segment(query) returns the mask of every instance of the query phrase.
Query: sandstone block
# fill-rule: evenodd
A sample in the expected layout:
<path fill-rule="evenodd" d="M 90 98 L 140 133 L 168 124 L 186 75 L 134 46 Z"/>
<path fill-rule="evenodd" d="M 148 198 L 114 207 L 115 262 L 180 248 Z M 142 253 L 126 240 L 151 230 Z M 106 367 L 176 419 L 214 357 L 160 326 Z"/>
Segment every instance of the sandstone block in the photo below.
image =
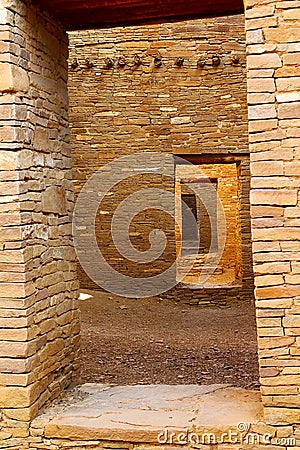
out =
<path fill-rule="evenodd" d="M 253 121 L 249 122 L 249 132 L 251 133 L 265 131 L 269 131 L 274 129 L 278 127 L 278 123 L 277 119 L 266 119 L 264 120 Z M 260 94 L 253 94 L 249 94 L 249 97 L 254 98 L 251 96 L 257 96 L 256 100 L 258 99 Z M 261 95 L 265 96 L 269 96 L 270 95 L 273 99 L 273 94 L 261 94 Z M 260 103 L 256 101 L 255 101 L 255 103 Z"/>
<path fill-rule="evenodd" d="M 294 408 L 294 409 L 285 408 L 277 407 L 279 408 L 273 407 L 267 407 L 264 412 L 265 416 L 266 423 L 269 424 L 283 425 L 298 424 L 300 423 L 300 419 L 299 410 Z"/>
<path fill-rule="evenodd" d="M 280 336 L 282 337 L 268 337 L 260 338 L 258 341 L 259 349 L 272 349 L 290 346 L 290 345 L 294 343 L 294 338 L 292 337 Z M 267 381 L 266 383 L 262 383 L 265 385 L 268 385 Z"/>
<path fill-rule="evenodd" d="M 280 327 L 282 326 L 281 317 L 262 317 L 257 319 L 258 324 L 259 328 L 263 328 L 264 327 L 268 328 L 273 327 Z"/>
<path fill-rule="evenodd" d="M 36 396 L 37 392 L 37 388 L 35 385 L 31 385 L 27 387 L 0 387 L 0 402 L 1 408 L 25 408 L 30 406 L 33 402 Z"/>
<path fill-rule="evenodd" d="M 271 275 L 265 274 L 267 275 L 256 276 L 254 281 L 256 286 L 267 286 L 280 285 L 284 283 L 284 280 L 282 275 Z"/>
<path fill-rule="evenodd" d="M 271 79 L 274 75 L 275 70 L 273 69 L 248 69 L 247 73 L 248 79 L 248 80 L 252 78 L 256 79 L 261 79 L 266 78 Z"/>
<path fill-rule="evenodd" d="M 289 53 L 285 55 L 283 55 L 283 61 L 284 65 L 292 65 L 292 66 L 296 64 L 300 64 L 300 53 Z"/>
<path fill-rule="evenodd" d="M 269 103 L 274 103 L 275 101 L 275 95 L 270 93 L 252 93 L 248 94 L 248 104 L 252 105 L 256 104 Z M 264 123 L 268 128 L 268 122 L 277 122 L 274 120 L 262 120 L 261 123 Z M 263 131 L 266 131 L 265 127 L 264 129 L 263 127 Z"/>
<path fill-rule="evenodd" d="M 248 92 L 259 93 L 261 92 L 266 93 L 271 93 L 275 92 L 275 83 L 273 78 L 250 78 L 252 79 L 248 79 Z"/>
<path fill-rule="evenodd" d="M 246 40 L 248 45 L 253 44 L 260 44 L 264 43 L 264 39 L 263 34 L 261 29 L 256 29 L 258 30 L 248 30 L 246 34 Z"/>
<path fill-rule="evenodd" d="M 27 92 L 29 88 L 29 82 L 28 73 L 23 69 L 13 64 L 0 63 L 0 92 Z"/>
<path fill-rule="evenodd" d="M 1 150 L 0 155 L 0 170 L 12 171 L 17 169 L 17 156 L 16 152 Z"/>
<path fill-rule="evenodd" d="M 299 0 L 282 0 L 277 6 L 279 10 L 281 9 L 286 10 L 284 9 L 289 9 L 293 8 L 298 7 L 300 6 L 300 4 Z"/>
<path fill-rule="evenodd" d="M 35 73 L 31 73 L 30 76 L 30 84 L 37 89 L 47 93 L 55 95 L 56 91 L 56 81 L 49 77 L 43 76 Z"/>
<path fill-rule="evenodd" d="M 300 101 L 300 92 L 287 92 L 283 93 L 280 93 L 276 94 L 276 99 L 278 103 L 296 102 Z"/>
<path fill-rule="evenodd" d="M 295 273 L 300 274 L 300 262 L 292 262 L 292 272 Z"/>
<path fill-rule="evenodd" d="M 285 205 L 283 206 L 296 205 L 297 203 L 297 190 L 277 189 L 257 189 L 252 191 L 250 195 L 252 205 L 280 205 L 278 206 Z"/>
<path fill-rule="evenodd" d="M 292 274 L 288 274 L 286 275 L 285 276 L 285 282 L 288 284 L 300 284 L 300 275 Z"/>
<path fill-rule="evenodd" d="M 289 273 L 291 269 L 290 263 L 288 262 L 269 262 L 271 263 L 256 264 L 254 267 L 254 272 L 258 274 L 263 274 L 263 273 L 267 274 L 284 273 Z M 265 249 L 266 250 L 269 244 L 268 243 Z M 261 248 L 263 247 L 259 247 L 257 248 Z"/>
<path fill-rule="evenodd" d="M 283 217 L 284 213 L 284 211 L 283 207 L 275 206 L 254 206 L 254 204 L 251 208 L 251 217 L 255 217 L 259 218 L 266 217 L 271 217 L 278 218 Z M 270 245 L 270 250 L 273 251 L 274 245 L 277 245 L 273 243 L 268 245 Z M 262 245 L 266 245 L 263 242 Z"/>
<path fill-rule="evenodd" d="M 281 161 L 263 161 L 259 162 L 253 162 L 250 164 L 251 172 L 253 176 L 264 176 L 279 175 L 283 175 L 283 162 Z"/>
<path fill-rule="evenodd" d="M 50 186 L 52 187 L 48 187 L 42 195 L 42 207 L 44 212 L 62 214 L 66 212 L 66 201 L 65 194 L 64 190 L 56 186 Z"/>
<path fill-rule="evenodd" d="M 276 148 L 274 149 L 270 148 L 269 150 L 265 151 L 261 151 L 253 153 L 250 156 L 250 160 L 251 162 L 258 161 L 263 161 L 265 162 L 274 160 L 278 161 L 285 160 L 293 160 L 294 156 L 294 152 L 293 149 L 285 148 L 284 147 L 284 152 L 283 154 L 282 148 Z M 280 139 L 284 138 L 284 131 L 280 127 L 279 130 L 282 134 L 280 137 Z"/>
<path fill-rule="evenodd" d="M 267 16 L 272 16 L 274 15 L 275 7 L 274 5 L 264 5 L 264 4 L 260 6 L 259 3 L 257 3 L 258 7 L 248 10 L 246 9 L 245 13 L 246 19 L 258 18 L 269 17 Z"/>
<path fill-rule="evenodd" d="M 251 181 L 251 185 L 252 189 L 271 188 L 269 189 L 276 188 L 284 188 L 288 187 L 295 188 L 295 183 L 294 183 L 290 180 L 286 183 L 287 178 L 278 176 L 274 176 L 266 177 L 262 176 L 260 177 L 253 177 Z"/>
<path fill-rule="evenodd" d="M 263 377 L 268 377 L 277 376 L 279 372 L 280 373 L 278 369 L 277 368 L 269 367 L 264 367 L 260 368 L 260 376 Z"/>
<path fill-rule="evenodd" d="M 282 103 L 278 105 L 278 118 L 281 119 L 298 118 L 300 114 L 300 100 L 296 102 L 286 103 Z"/>
<path fill-rule="evenodd" d="M 1 297 L 16 298 L 22 298 L 26 296 L 25 289 L 25 284 L 23 283 L 0 283 L 0 299 Z"/>
<path fill-rule="evenodd" d="M 285 77 L 277 78 L 276 81 L 276 85 L 279 92 L 294 91 L 298 91 L 300 88 L 300 77 L 293 76 L 291 77 Z"/>
<path fill-rule="evenodd" d="M 278 27 L 270 28 L 266 28 L 264 31 L 266 42 L 284 43 L 300 41 L 300 28 L 299 26 L 295 26 L 283 24 Z"/>
<path fill-rule="evenodd" d="M 288 315 L 283 318 L 283 326 L 285 327 L 296 328 L 300 328 L 300 315 Z"/>
<path fill-rule="evenodd" d="M 278 18 L 276 16 L 272 17 L 261 18 L 247 19 L 246 22 L 246 28 L 247 30 L 256 29 L 261 29 L 270 27 L 275 28 L 278 24 Z M 266 38 L 266 42 L 270 40 Z"/>
<path fill-rule="evenodd" d="M 252 228 L 271 228 L 284 226 L 284 219 L 282 218 L 255 218 L 251 220 Z"/>
<path fill-rule="evenodd" d="M 258 300 L 269 299 L 278 299 L 282 298 L 295 297 L 300 295 L 300 286 L 294 286 L 288 285 L 290 286 L 286 286 L 264 287 L 257 287 L 256 290 L 256 297 Z"/>
<path fill-rule="evenodd" d="M 249 120 L 254 120 L 269 119 L 276 118 L 277 116 L 277 112 L 274 104 L 262 104 L 261 105 L 251 106 L 251 104 L 248 108 L 248 114 Z"/>
<path fill-rule="evenodd" d="M 191 122 L 191 117 L 189 116 L 184 116 L 180 117 L 175 117 L 171 118 L 171 124 L 179 125 L 183 124 L 187 124 Z"/>
<path fill-rule="evenodd" d="M 280 56 L 276 53 L 266 53 L 268 54 L 256 55 L 249 55 L 247 58 L 248 68 L 256 69 L 277 68 L 281 67 L 282 66 L 282 62 Z"/>
<path fill-rule="evenodd" d="M 258 336 L 259 338 L 266 337 L 273 337 L 282 336 L 284 335 L 284 331 L 282 327 L 278 326 L 280 327 L 266 327 L 258 328 L 257 330 Z"/>
<path fill-rule="evenodd" d="M 278 375 L 278 376 L 271 378 L 262 378 L 261 381 L 263 385 L 272 386 L 277 386 L 294 385 L 299 386 L 300 384 L 300 375 Z M 300 421 L 300 416 L 299 419 Z"/>
<path fill-rule="evenodd" d="M 38 150 L 42 150 L 47 151 L 49 147 L 49 140 L 48 133 L 49 133 L 47 129 L 44 129 L 40 127 L 37 127 L 34 133 L 34 137 L 33 144 L 35 149 Z"/>

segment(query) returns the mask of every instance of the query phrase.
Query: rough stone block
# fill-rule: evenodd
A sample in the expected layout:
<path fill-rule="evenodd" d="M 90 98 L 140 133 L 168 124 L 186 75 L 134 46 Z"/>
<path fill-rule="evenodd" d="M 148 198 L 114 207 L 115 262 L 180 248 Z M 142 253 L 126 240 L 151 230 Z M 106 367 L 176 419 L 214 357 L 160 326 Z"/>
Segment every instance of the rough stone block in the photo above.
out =
<path fill-rule="evenodd" d="M 65 194 L 64 190 L 56 186 L 52 186 L 48 188 L 47 188 L 42 195 L 42 207 L 44 212 L 53 213 L 64 214 L 66 211 L 66 201 Z"/>
<path fill-rule="evenodd" d="M 300 315 L 288 315 L 283 318 L 283 326 L 285 327 L 296 328 L 300 328 Z"/>
<path fill-rule="evenodd" d="M 246 41 L 248 45 L 255 44 L 260 44 L 264 43 L 264 40 L 263 33 L 261 29 L 256 29 L 258 30 L 248 30 L 246 34 Z"/>
<path fill-rule="evenodd" d="M 249 106 L 248 111 L 249 120 L 272 119 L 277 117 L 277 112 L 274 104 L 261 104 L 261 105 L 251 106 Z"/>
<path fill-rule="evenodd" d="M 248 68 L 251 69 L 263 69 L 274 68 L 278 68 L 282 66 L 282 62 L 280 56 L 276 53 L 266 53 L 268 54 L 256 55 L 249 55 L 247 58 Z"/>
<path fill-rule="evenodd" d="M 8 151 L 2 150 L 0 152 L 0 170 L 7 171 L 12 171 L 16 170 L 18 166 L 17 159 L 17 153 L 12 151 Z"/>
<path fill-rule="evenodd" d="M 282 24 L 278 27 L 271 28 L 267 28 L 264 30 L 264 34 L 266 42 L 285 43 L 294 42 L 298 42 L 300 39 L 300 28 L 299 26 L 295 26 L 284 24 Z"/>
<path fill-rule="evenodd" d="M 267 176 L 265 177 L 276 175 L 283 175 L 284 166 L 282 161 L 260 161 L 258 162 L 253 162 L 250 164 L 251 172 L 253 176 Z"/>
<path fill-rule="evenodd" d="M 298 118 L 300 114 L 300 101 L 298 102 L 299 101 L 295 102 L 287 103 L 282 103 L 278 105 L 278 117 L 279 119 L 283 119 Z"/>
<path fill-rule="evenodd" d="M 29 88 L 29 79 L 27 71 L 13 64 L 0 63 L 0 92 L 27 92 Z"/>
<path fill-rule="evenodd" d="M 271 93 L 275 92 L 275 82 L 273 78 L 252 78 L 248 79 L 248 92 L 251 93 Z"/>
<path fill-rule="evenodd" d="M 255 205 L 277 205 L 282 206 L 280 205 L 288 206 L 297 204 L 297 196 L 298 194 L 297 190 L 279 189 L 257 189 L 252 191 L 250 195 L 252 204 Z"/>
<path fill-rule="evenodd" d="M 284 408 L 280 407 L 276 408 L 275 404 L 274 407 L 267 407 L 264 411 L 266 423 L 269 424 L 283 425 L 298 424 L 300 423 L 300 417 L 298 408 Z"/>

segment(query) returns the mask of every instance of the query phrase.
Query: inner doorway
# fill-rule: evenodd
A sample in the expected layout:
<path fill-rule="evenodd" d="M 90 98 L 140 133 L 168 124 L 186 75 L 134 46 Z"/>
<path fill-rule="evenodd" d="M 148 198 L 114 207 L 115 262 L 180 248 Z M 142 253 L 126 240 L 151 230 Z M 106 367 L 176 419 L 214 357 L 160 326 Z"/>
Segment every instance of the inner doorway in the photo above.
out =
<path fill-rule="evenodd" d="M 243 276 L 241 221 L 240 213 L 241 209 L 241 191 L 238 164 L 234 162 L 230 163 L 222 163 L 222 156 L 219 156 L 219 162 L 210 164 L 208 155 L 206 163 L 184 163 L 184 158 L 179 158 L 180 163 L 176 167 L 176 213 L 178 222 L 181 223 L 181 233 L 177 226 L 176 231 L 177 252 L 179 256 L 177 267 L 178 278 L 186 268 L 188 262 L 193 258 L 195 262 L 190 270 L 181 283 L 198 284 L 202 281 L 199 277 L 202 271 L 210 272 L 210 276 L 205 280 L 206 284 L 215 285 L 240 284 Z M 192 213 L 195 219 L 196 225 L 192 223 L 191 217 L 187 212 L 186 205 Z"/>

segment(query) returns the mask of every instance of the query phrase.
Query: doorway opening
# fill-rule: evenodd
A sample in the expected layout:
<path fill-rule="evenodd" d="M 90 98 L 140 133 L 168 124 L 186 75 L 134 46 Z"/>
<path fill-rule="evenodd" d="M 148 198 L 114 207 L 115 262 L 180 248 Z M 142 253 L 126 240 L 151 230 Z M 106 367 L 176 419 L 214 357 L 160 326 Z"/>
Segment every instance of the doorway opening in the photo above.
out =
<path fill-rule="evenodd" d="M 183 209 L 181 207 L 181 212 L 182 222 L 181 226 L 182 230 L 181 241 L 182 239 L 181 252 L 182 256 L 195 253 L 196 251 L 203 254 L 212 251 L 218 251 L 218 241 L 217 236 L 212 243 L 212 229 L 217 231 L 217 213 L 217 179 L 208 178 L 192 179 L 180 179 L 181 205 L 185 203 L 191 211 L 197 224 L 197 229 L 198 233 L 196 233 L 189 220 L 188 214 L 185 214 Z M 194 193 L 189 193 L 189 183 L 204 185 L 201 191 L 205 191 L 205 184 L 209 184 L 213 186 L 211 190 L 211 196 L 210 200 L 212 204 L 211 210 L 215 213 L 210 217 L 205 206 L 199 197 Z M 200 242 L 198 242 L 200 236 Z"/>
<path fill-rule="evenodd" d="M 132 264 L 115 252 L 109 235 L 110 219 L 118 205 L 140 185 L 144 188 L 162 188 L 174 195 L 174 216 L 180 219 L 181 212 L 177 210 L 177 202 L 185 201 L 199 225 L 200 238 L 195 271 L 198 276 L 209 253 L 219 255 L 222 233 L 217 212 L 217 195 L 224 196 L 224 205 L 231 228 L 226 230 L 228 237 L 224 256 L 211 275 L 210 283 L 199 287 L 190 276 L 172 289 L 150 298 L 132 299 L 106 292 L 91 280 L 79 265 L 78 272 L 82 292 L 92 297 L 81 300 L 82 326 L 82 381 L 124 384 L 191 384 L 229 383 L 250 389 L 258 387 L 257 349 L 254 307 L 252 302 L 253 290 L 249 209 L 249 169 L 244 17 L 240 15 L 142 26 L 77 32 L 70 34 L 70 62 L 69 83 L 71 139 L 76 197 L 93 173 L 122 156 L 153 152 L 158 155 L 146 176 L 136 171 L 106 195 L 96 221 L 97 242 L 111 266 L 123 273 L 146 279 L 177 260 L 176 271 L 180 270 L 180 260 L 194 255 L 195 238 L 183 216 L 183 250 L 178 246 L 176 220 L 160 215 L 159 222 L 150 210 L 138 215 L 129 228 L 132 246 L 143 251 L 150 248 L 149 234 L 153 228 L 162 228 L 168 238 L 166 252 L 152 264 Z M 185 165 L 175 165 L 175 176 L 170 180 L 156 172 L 164 163 L 164 154 L 177 155 L 189 162 L 189 167 L 202 169 L 199 175 L 185 173 Z M 194 198 L 190 188 L 197 184 L 206 190 L 206 178 L 217 194 L 210 198 L 212 212 L 208 218 L 205 205 Z M 237 52 L 241 61 L 235 66 L 231 61 Z M 220 65 L 214 66 L 216 53 L 220 55 Z M 203 303 L 206 309 L 196 307 Z"/>
<path fill-rule="evenodd" d="M 219 162 L 211 163 L 193 164 L 180 162 L 176 167 L 176 210 L 177 220 L 181 225 L 181 231 L 176 226 L 176 243 L 179 256 L 177 267 L 178 278 L 185 271 L 188 264 L 193 258 L 195 262 L 190 270 L 181 282 L 191 284 L 199 284 L 199 275 L 205 271 L 211 275 L 204 282 L 211 285 L 240 285 L 242 281 L 242 242 L 240 213 L 241 209 L 240 193 L 241 194 L 238 163 L 234 162 L 223 163 L 220 155 Z M 187 211 L 191 211 L 196 223 L 194 227 L 193 221 Z M 207 161 L 211 158 L 207 155 Z M 192 192 L 197 191 L 198 195 Z"/>

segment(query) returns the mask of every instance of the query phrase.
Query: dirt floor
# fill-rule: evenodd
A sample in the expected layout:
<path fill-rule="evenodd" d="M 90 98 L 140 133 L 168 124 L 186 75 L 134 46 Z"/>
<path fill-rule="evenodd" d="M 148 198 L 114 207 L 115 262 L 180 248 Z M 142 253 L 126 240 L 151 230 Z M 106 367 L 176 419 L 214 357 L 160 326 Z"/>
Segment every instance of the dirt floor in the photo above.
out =
<path fill-rule="evenodd" d="M 126 299 L 96 291 L 81 291 L 94 297 L 80 302 L 82 330 L 82 382 L 116 383 L 121 384 L 203 384 L 224 383 L 256 390 L 259 386 L 258 379 L 257 351 L 254 306 L 249 303 L 239 304 L 224 308 L 212 307 L 191 307 L 170 301 L 151 299 L 136 300 Z"/>

